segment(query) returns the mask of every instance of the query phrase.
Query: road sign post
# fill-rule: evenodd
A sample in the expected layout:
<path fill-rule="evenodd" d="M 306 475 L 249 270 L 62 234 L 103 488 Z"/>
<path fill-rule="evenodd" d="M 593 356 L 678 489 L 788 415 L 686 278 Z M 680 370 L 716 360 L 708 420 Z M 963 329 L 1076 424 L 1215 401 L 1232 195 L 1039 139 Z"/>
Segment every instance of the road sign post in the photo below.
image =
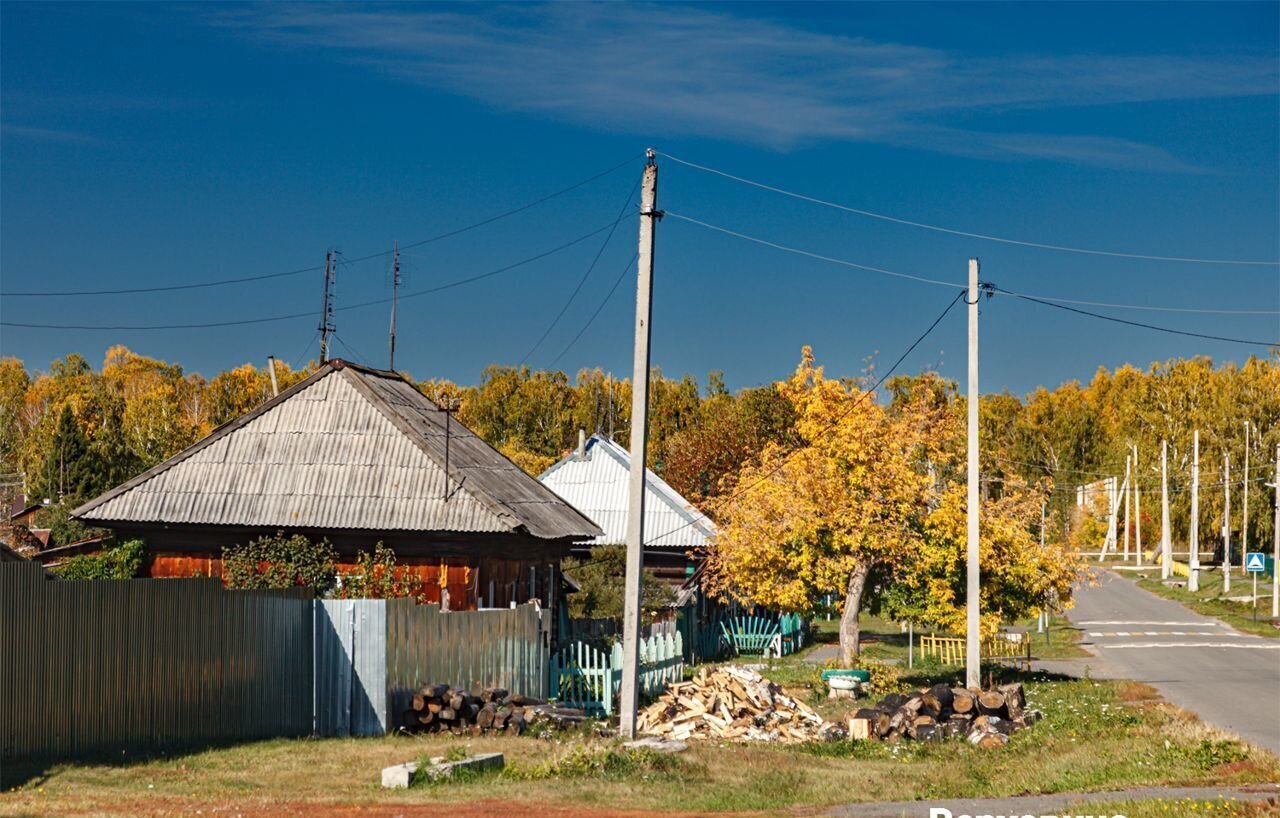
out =
<path fill-rule="evenodd" d="M 1256 624 L 1257 619 L 1257 576 L 1265 570 L 1265 559 L 1262 552 L 1250 552 L 1245 555 L 1244 565 L 1246 571 L 1252 576 L 1252 587 L 1253 617 Z"/>

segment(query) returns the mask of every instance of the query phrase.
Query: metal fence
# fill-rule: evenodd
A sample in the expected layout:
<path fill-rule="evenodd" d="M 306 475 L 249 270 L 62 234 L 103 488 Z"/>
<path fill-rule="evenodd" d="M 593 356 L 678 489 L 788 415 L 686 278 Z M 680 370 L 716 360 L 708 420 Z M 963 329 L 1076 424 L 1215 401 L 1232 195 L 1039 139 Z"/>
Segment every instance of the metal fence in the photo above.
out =
<path fill-rule="evenodd" d="M 213 579 L 69 581 L 51 579 L 38 564 L 21 562 L 0 565 L 0 758 L 9 770 L 15 761 L 36 763 L 109 754 L 117 759 L 158 749 L 273 736 L 302 736 L 312 732 L 312 606 L 306 591 L 227 591 Z"/>
<path fill-rule="evenodd" d="M 370 599 L 316 601 L 315 614 L 315 732 L 321 736 L 368 736 L 384 734 L 388 729 L 387 684 L 387 621 L 385 601 Z"/>
<path fill-rule="evenodd" d="M 422 684 L 446 684 L 476 690 L 486 687 L 500 687 L 529 696 L 545 698 L 547 694 L 547 670 L 550 647 L 550 614 L 532 603 L 513 608 L 443 613 L 438 605 L 419 605 L 408 599 L 386 600 L 386 667 L 390 713 L 397 714 L 408 708 L 412 695 Z"/>

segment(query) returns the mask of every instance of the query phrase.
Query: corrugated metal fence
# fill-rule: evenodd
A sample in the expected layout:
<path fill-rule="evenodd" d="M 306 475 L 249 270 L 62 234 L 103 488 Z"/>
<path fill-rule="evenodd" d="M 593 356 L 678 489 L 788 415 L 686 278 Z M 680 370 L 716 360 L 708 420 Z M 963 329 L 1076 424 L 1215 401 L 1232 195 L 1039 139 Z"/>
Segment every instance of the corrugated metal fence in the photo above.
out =
<path fill-rule="evenodd" d="M 105 755 L 119 758 L 163 749 L 276 736 L 382 735 L 416 689 L 426 682 L 480 688 L 495 685 L 538 698 L 546 696 L 550 617 L 533 604 L 507 609 L 445 613 L 436 605 L 419 605 L 410 600 L 312 600 L 305 589 L 282 591 L 227 591 L 214 579 L 67 581 L 52 578 L 36 563 L 0 564 L 0 764 L 9 769 L 15 761 L 32 764 Z"/>
<path fill-rule="evenodd" d="M 7 563 L 0 568 L 0 757 L 6 762 L 85 757 L 109 753 L 117 758 L 160 748 L 272 736 L 303 736 L 312 731 L 312 607 L 305 591 L 225 591 L 218 580 L 196 579 L 153 581 L 67 581 L 50 579 L 37 563 Z"/>
<path fill-rule="evenodd" d="M 532 604 L 511 608 L 450 613 L 442 612 L 438 605 L 418 605 L 410 600 L 399 599 L 386 601 L 387 644 L 387 675 L 391 713 L 398 714 L 408 707 L 410 696 L 424 683 L 442 683 L 474 689 L 496 686 L 538 698 L 545 698 L 550 644 L 550 616 Z"/>
<path fill-rule="evenodd" d="M 381 735 L 387 731 L 387 635 L 386 604 L 384 600 L 358 599 L 354 600 L 324 600 L 316 603 L 315 630 L 315 704 L 316 734 L 323 736 L 364 736 Z"/>

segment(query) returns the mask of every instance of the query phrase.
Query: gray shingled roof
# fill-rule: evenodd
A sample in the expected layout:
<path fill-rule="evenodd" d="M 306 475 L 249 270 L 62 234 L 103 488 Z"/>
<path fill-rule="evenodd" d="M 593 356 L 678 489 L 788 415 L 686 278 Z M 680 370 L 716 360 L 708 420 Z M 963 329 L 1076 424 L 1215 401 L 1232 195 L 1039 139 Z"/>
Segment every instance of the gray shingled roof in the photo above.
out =
<path fill-rule="evenodd" d="M 589 519 L 454 419 L 449 422 L 449 480 L 445 476 L 445 415 L 399 374 L 333 360 L 312 376 L 240 418 L 225 425 L 172 458 L 76 509 L 73 516 L 96 523 L 148 523 L 387 531 L 524 532 L 539 538 L 596 538 L 602 531 Z"/>

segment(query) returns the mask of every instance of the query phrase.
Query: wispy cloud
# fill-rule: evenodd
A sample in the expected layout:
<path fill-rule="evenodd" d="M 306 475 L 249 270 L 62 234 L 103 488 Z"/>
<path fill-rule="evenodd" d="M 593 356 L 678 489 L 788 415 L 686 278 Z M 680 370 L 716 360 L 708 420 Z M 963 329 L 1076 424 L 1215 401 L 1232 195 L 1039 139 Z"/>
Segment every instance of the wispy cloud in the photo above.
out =
<path fill-rule="evenodd" d="M 1273 56 L 1108 55 L 972 57 L 942 50 L 829 33 L 724 12 L 673 6 L 557 4 L 548 6 L 467 7 L 467 11 L 365 6 L 270 5 L 217 14 L 217 24 L 235 27 L 270 45 L 335 51 L 415 83 L 479 99 L 499 108 L 537 112 L 570 121 L 624 129 L 644 124 L 651 133 L 708 136 L 784 148 L 815 140 L 840 139 L 916 146 L 947 153 L 1061 160 L 1110 167 L 1183 171 L 1193 169 L 1158 147 L 1104 136 L 997 132 L 962 127 L 953 123 L 978 111 L 990 118 L 1006 111 L 1167 100 L 1275 94 L 1278 70 Z"/>
<path fill-rule="evenodd" d="M 6 122 L 0 125 L 0 132 L 7 136 L 55 143 L 83 145 L 93 144 L 98 141 L 95 137 L 77 132 L 55 129 L 20 125 Z"/>

